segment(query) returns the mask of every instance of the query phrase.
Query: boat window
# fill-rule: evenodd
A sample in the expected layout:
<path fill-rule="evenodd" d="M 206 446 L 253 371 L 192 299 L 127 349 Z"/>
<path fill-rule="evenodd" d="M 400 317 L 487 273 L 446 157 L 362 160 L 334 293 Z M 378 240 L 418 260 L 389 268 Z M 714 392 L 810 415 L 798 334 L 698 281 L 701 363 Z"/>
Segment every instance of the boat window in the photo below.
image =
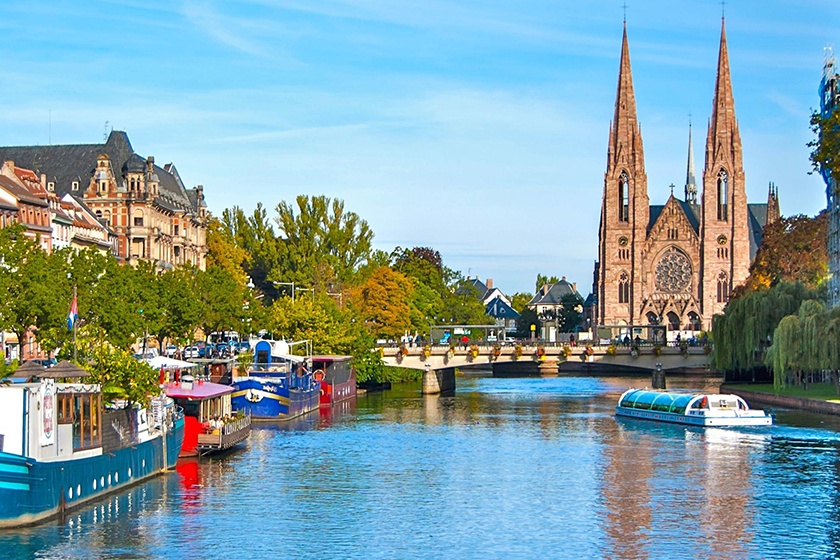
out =
<path fill-rule="evenodd" d="M 675 397 L 672 403 L 670 412 L 680 414 L 684 414 L 688 403 L 693 397 L 693 395 L 680 395 Z"/>
<path fill-rule="evenodd" d="M 639 409 L 649 410 L 654 399 L 660 394 L 658 393 L 645 391 L 641 391 L 638 395 L 633 404 L 633 407 Z"/>
<path fill-rule="evenodd" d="M 67 413 L 69 412 L 73 428 L 73 449 L 77 450 L 101 446 L 101 432 L 99 428 L 99 423 L 101 407 L 101 393 L 77 393 L 70 395 L 64 395 L 64 399 L 69 397 L 69 401 L 59 406 L 64 408 L 64 422 L 68 418 Z"/>

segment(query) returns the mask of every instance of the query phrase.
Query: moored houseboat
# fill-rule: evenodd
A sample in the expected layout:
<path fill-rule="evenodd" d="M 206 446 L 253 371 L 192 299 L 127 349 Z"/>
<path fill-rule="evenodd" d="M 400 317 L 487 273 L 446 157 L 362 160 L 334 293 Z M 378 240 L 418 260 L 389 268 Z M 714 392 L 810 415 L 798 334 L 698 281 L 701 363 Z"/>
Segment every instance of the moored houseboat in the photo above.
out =
<path fill-rule="evenodd" d="M 308 342 L 293 343 L 260 339 L 253 344 L 254 359 L 245 376 L 233 376 L 232 408 L 250 415 L 253 419 L 266 420 L 283 420 L 293 418 L 318 409 L 320 405 L 320 392 L 321 382 L 314 377 L 311 366 L 311 353 L 307 352 L 307 356 L 292 355 L 291 350 L 293 345 L 305 343 L 308 347 Z"/>
<path fill-rule="evenodd" d="M 737 395 L 725 394 L 684 394 L 642 389 L 630 389 L 622 394 L 616 407 L 616 415 L 698 426 L 766 426 L 772 424 L 772 417 L 761 410 L 750 409 L 746 401 Z"/>
<path fill-rule="evenodd" d="M 320 394 L 320 407 L 328 407 L 339 402 L 355 397 L 357 392 L 355 371 L 351 364 L 352 356 L 334 355 L 314 355 L 312 359 L 312 366 L 315 379 L 321 381 Z"/>
<path fill-rule="evenodd" d="M 35 524 L 174 467 L 182 444 L 184 421 L 172 399 L 163 396 L 153 397 L 149 408 L 134 406 L 113 410 L 103 408 L 101 388 L 98 384 L 79 382 L 58 382 L 54 379 L 42 377 L 37 381 L 0 386 L 0 527 L 14 527 Z"/>
<path fill-rule="evenodd" d="M 244 441 L 251 432 L 251 420 L 249 415 L 241 413 L 235 414 L 232 409 L 231 398 L 233 391 L 231 386 L 199 380 L 194 380 L 192 376 L 184 375 L 179 381 L 167 383 L 164 387 L 165 393 L 183 409 L 185 418 L 184 440 L 180 457 L 200 456 L 227 450 Z"/>

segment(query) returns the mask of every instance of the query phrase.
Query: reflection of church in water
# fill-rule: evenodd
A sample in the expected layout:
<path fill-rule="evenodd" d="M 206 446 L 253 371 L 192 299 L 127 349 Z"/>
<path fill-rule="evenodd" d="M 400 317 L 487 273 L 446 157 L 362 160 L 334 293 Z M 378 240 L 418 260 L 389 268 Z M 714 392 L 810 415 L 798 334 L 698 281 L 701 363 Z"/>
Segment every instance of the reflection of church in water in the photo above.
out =
<path fill-rule="evenodd" d="M 599 236 L 599 255 L 595 277 L 597 300 L 596 323 L 600 325 L 641 325 L 663 323 L 671 330 L 709 330 L 713 314 L 722 312 L 734 287 L 744 282 L 760 242 L 763 226 L 779 218 L 778 195 L 771 183 L 767 204 L 747 204 L 741 144 L 732 91 L 724 24 L 722 29 L 712 112 L 708 127 L 701 195 L 695 181 L 690 128 L 688 162 L 684 201 L 671 194 L 665 205 L 649 205 L 641 130 L 637 117 L 626 28 L 625 23 L 614 117 L 611 124 Z"/>

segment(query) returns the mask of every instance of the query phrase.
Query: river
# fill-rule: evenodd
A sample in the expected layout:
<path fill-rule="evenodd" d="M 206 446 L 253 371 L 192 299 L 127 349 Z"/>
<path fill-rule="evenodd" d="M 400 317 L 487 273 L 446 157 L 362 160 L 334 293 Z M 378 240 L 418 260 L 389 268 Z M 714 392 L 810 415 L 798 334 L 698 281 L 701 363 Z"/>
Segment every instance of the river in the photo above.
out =
<path fill-rule="evenodd" d="M 421 396 L 416 385 L 365 395 L 326 416 L 312 415 L 286 424 L 257 424 L 246 446 L 215 459 L 179 463 L 177 471 L 151 480 L 60 519 L 36 527 L 0 532 L 2 558 L 446 558 L 834 558 L 840 556 L 840 418 L 778 410 L 773 428 L 702 429 L 613 417 L 616 399 L 627 386 L 645 386 L 650 379 L 557 377 L 498 379 L 480 375 L 459 376 L 455 396 Z M 671 376 L 668 387 L 716 388 L 718 379 L 679 379 Z"/>

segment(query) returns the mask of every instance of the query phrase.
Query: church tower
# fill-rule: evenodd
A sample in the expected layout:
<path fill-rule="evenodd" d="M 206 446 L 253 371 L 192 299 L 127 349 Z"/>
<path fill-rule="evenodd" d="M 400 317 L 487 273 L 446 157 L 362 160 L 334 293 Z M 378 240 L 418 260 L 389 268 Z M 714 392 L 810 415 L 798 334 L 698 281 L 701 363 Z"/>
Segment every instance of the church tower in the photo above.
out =
<path fill-rule="evenodd" d="M 633 273 L 642 257 L 650 212 L 641 131 L 637 117 L 626 25 L 625 21 L 623 34 L 614 117 L 610 129 L 599 236 L 598 305 L 597 322 L 602 325 L 632 324 L 642 294 L 641 275 Z"/>
<path fill-rule="evenodd" d="M 709 122 L 703 179 L 701 234 L 702 260 L 701 299 L 704 328 L 710 328 L 713 314 L 722 312 L 730 297 L 733 287 L 743 283 L 747 278 L 750 262 L 749 221 L 742 156 L 742 145 L 735 113 L 726 40 L 725 19 L 722 25 L 715 91 L 711 118 Z"/>

